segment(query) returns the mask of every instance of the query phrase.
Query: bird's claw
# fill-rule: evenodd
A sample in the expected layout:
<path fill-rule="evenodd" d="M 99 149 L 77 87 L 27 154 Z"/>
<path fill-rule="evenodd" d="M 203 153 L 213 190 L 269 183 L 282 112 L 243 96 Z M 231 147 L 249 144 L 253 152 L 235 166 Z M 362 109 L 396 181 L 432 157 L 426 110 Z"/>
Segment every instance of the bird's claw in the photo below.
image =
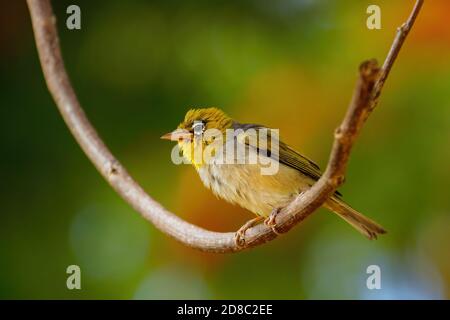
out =
<path fill-rule="evenodd" d="M 280 235 L 281 233 L 275 228 L 277 227 L 276 218 L 280 211 L 280 209 L 278 208 L 274 208 L 276 209 L 273 209 L 270 215 L 265 219 L 264 224 L 272 229 L 272 230 L 275 234 Z"/>
<path fill-rule="evenodd" d="M 246 231 L 259 223 L 264 219 L 264 224 L 269 227 L 270 227 L 275 234 L 280 235 L 280 233 L 276 228 L 277 224 L 276 223 L 276 217 L 280 211 L 280 209 L 274 209 L 269 216 L 270 217 L 265 218 L 261 216 L 259 216 L 253 219 L 248 221 L 237 231 L 236 232 L 234 237 L 236 245 L 239 247 L 242 247 L 246 245 L 245 236 Z"/>
<path fill-rule="evenodd" d="M 242 228 L 240 228 L 235 234 L 234 238 L 235 242 L 238 247 L 243 247 L 245 244 L 245 231 L 247 230 L 242 230 Z"/>
<path fill-rule="evenodd" d="M 236 245 L 240 247 L 243 247 L 245 244 L 245 232 L 257 224 L 262 221 L 263 217 L 259 216 L 249 221 L 248 221 L 236 232 L 234 237 Z"/>

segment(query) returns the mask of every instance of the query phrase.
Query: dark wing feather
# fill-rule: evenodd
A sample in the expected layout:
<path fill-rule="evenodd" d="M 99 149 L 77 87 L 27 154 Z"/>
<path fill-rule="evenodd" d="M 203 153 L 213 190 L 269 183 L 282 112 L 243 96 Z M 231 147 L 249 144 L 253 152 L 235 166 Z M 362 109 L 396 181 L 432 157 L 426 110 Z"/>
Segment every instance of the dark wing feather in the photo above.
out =
<path fill-rule="evenodd" d="M 275 160 L 278 160 L 280 163 L 297 170 L 303 174 L 311 178 L 316 181 L 320 178 L 322 174 L 318 165 L 311 160 L 304 156 L 299 153 L 280 140 L 278 140 L 279 148 L 279 152 L 278 159 L 272 154 L 271 149 L 271 142 L 270 129 L 264 126 L 256 124 L 243 124 L 235 123 L 233 127 L 236 129 L 241 129 L 245 131 L 249 129 L 255 129 L 255 130 L 264 128 L 268 130 L 268 140 L 266 144 L 268 150 L 263 150 L 257 145 L 252 145 L 251 139 L 244 139 L 244 143 L 246 143 L 249 147 L 253 147 L 257 151 L 266 154 Z M 335 195 L 342 196 L 337 190 Z"/>
<path fill-rule="evenodd" d="M 279 158 L 280 158 L 279 162 L 297 170 L 317 181 L 321 176 L 320 168 L 317 164 L 312 161 L 291 148 L 286 144 L 279 140 Z"/>

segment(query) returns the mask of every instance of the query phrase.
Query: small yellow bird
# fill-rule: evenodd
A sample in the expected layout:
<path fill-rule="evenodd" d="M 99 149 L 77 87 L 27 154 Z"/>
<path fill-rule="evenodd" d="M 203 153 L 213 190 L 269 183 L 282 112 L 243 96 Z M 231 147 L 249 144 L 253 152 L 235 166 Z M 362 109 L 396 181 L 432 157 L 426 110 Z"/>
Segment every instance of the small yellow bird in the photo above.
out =
<path fill-rule="evenodd" d="M 195 167 L 204 185 L 219 197 L 227 201 L 241 206 L 256 214 L 256 218 L 249 221 L 236 233 L 236 241 L 242 244 L 247 229 L 264 220 L 269 225 L 274 226 L 277 211 L 291 202 L 294 197 L 310 188 L 321 176 L 320 168 L 315 163 L 299 153 L 277 138 L 273 138 L 272 130 L 261 125 L 249 124 L 242 124 L 233 120 L 222 111 L 216 108 L 190 109 L 176 130 L 162 136 L 162 139 L 177 141 L 183 157 Z M 376 239 L 378 234 L 387 233 L 382 227 L 352 208 L 341 199 L 341 194 L 337 192 L 325 202 L 324 207 L 337 214 L 369 239 Z M 217 148 L 209 152 L 210 156 L 207 160 L 205 154 L 199 157 L 195 156 L 195 149 L 205 150 L 214 143 L 228 152 L 226 145 L 234 142 L 233 149 L 243 146 L 245 153 L 249 158 L 253 155 L 257 155 L 268 161 L 274 161 L 278 164 L 276 172 L 269 174 L 262 174 L 263 162 L 240 162 L 237 158 L 238 151 L 230 157 L 232 161 L 224 161 L 223 153 L 219 152 Z M 261 132 L 267 133 L 268 138 L 259 140 L 251 139 L 247 133 L 252 130 L 258 139 L 262 136 Z M 218 133 L 226 137 L 229 132 L 235 133 L 230 138 L 218 140 Z M 214 131 L 213 135 L 207 135 L 209 131 Z"/>

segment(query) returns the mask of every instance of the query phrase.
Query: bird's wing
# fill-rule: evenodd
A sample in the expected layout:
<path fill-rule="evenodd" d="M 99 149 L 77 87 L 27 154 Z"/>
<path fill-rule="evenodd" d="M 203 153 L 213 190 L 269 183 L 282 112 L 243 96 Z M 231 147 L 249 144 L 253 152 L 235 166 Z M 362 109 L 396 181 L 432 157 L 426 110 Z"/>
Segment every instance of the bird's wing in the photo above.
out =
<path fill-rule="evenodd" d="M 289 146 L 276 137 L 272 137 L 272 130 L 264 126 L 255 124 L 244 124 L 234 123 L 234 129 L 242 129 L 243 133 L 237 135 L 237 139 L 241 142 L 244 143 L 256 151 L 268 156 L 277 161 L 300 172 L 316 181 L 321 177 L 322 173 L 318 165 Z M 259 139 L 248 139 L 246 133 L 249 129 L 255 129 Z M 278 143 L 279 148 L 278 157 L 276 156 L 276 152 L 272 152 L 272 143 Z M 259 136 L 260 131 L 257 129 L 267 129 L 267 134 Z M 341 196 L 341 194 L 336 190 L 336 195 Z"/>
<path fill-rule="evenodd" d="M 302 155 L 277 138 L 272 135 L 272 130 L 264 126 L 255 124 L 235 124 L 235 129 L 242 129 L 243 133 L 237 134 L 238 141 L 247 145 L 262 154 L 266 155 L 283 164 L 299 171 L 315 180 L 320 178 L 321 174 L 319 166 L 311 160 Z M 277 143 L 279 147 L 278 154 L 278 158 L 276 153 L 272 148 L 272 143 Z M 252 132 L 256 132 L 257 139 L 251 139 L 249 136 L 253 133 L 248 129 L 256 129 Z M 260 129 L 266 129 L 267 134 L 261 134 Z"/>
<path fill-rule="evenodd" d="M 317 181 L 321 176 L 322 174 L 318 165 L 311 160 L 297 152 L 286 144 L 279 140 L 279 162 L 298 170 L 301 172 Z"/>

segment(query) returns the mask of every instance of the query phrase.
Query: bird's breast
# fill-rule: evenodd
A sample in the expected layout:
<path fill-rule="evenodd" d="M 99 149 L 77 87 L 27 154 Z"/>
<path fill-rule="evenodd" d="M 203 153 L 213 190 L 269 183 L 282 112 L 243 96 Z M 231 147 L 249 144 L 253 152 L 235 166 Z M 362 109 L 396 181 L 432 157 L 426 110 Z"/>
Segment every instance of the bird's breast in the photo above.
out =
<path fill-rule="evenodd" d="M 211 189 L 214 194 L 227 201 L 241 206 L 253 212 L 258 215 L 268 216 L 273 209 L 282 207 L 289 203 L 294 196 L 310 187 L 312 182 L 296 170 L 280 164 L 278 172 L 272 175 L 261 175 L 261 166 L 257 164 L 208 164 L 201 167 L 197 168 L 200 178 L 206 187 Z"/>

